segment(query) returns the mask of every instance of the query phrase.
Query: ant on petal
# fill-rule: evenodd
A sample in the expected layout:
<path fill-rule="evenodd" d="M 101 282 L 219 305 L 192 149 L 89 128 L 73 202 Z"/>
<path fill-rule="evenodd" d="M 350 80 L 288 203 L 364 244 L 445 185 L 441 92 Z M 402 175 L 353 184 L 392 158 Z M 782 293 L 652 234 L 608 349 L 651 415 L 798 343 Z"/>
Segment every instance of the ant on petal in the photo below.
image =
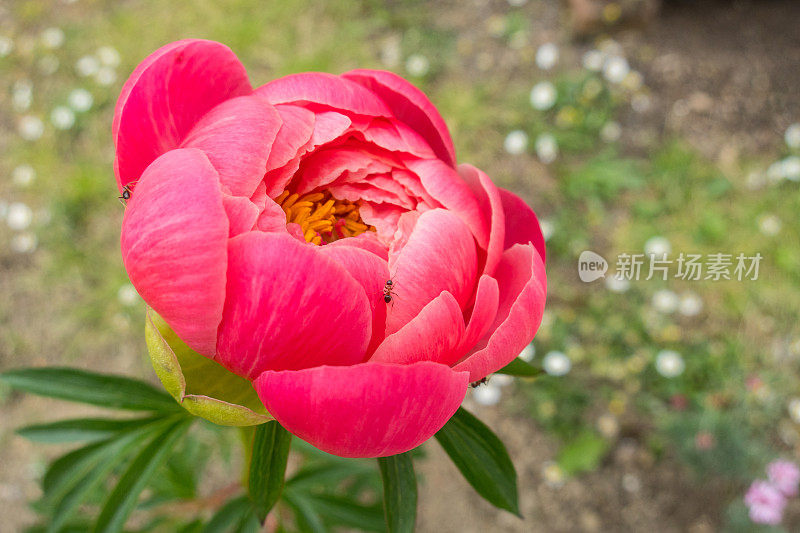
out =
<path fill-rule="evenodd" d="M 394 285 L 393 281 L 390 279 L 386 281 L 383 290 L 383 295 L 384 302 L 388 304 L 393 301 L 393 295 Z"/>
<path fill-rule="evenodd" d="M 489 380 L 489 376 L 481 378 L 481 379 L 470 384 L 470 387 L 475 388 L 476 388 L 481 385 L 487 383 Z"/>
<path fill-rule="evenodd" d="M 133 189 L 138 180 L 136 181 L 130 182 L 123 187 L 122 193 L 118 198 L 123 205 L 126 206 L 132 195 Z"/>

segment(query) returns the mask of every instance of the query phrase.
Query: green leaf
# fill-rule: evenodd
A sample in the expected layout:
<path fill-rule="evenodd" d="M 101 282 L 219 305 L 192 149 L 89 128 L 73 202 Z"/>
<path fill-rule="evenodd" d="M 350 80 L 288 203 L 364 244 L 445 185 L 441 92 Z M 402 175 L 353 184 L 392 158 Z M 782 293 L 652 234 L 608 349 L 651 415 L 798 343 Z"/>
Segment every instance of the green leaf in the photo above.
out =
<path fill-rule="evenodd" d="M 290 478 L 286 482 L 286 488 L 292 487 L 295 490 L 302 490 L 307 491 L 312 488 L 316 487 L 333 486 L 346 479 L 354 477 L 375 474 L 374 466 L 370 463 L 369 465 L 356 461 L 351 460 L 346 462 L 340 462 L 326 463 L 306 466 L 298 471 Z"/>
<path fill-rule="evenodd" d="M 153 387 L 145 382 L 120 376 L 95 373 L 72 368 L 58 367 L 46 367 L 42 368 L 26 368 L 11 370 L 0 374 L 0 379 L 12 387 L 34 394 L 59 399 L 111 408 L 131 410 L 172 412 L 181 411 L 180 407 L 168 394 Z"/>
<path fill-rule="evenodd" d="M 95 491 L 99 489 L 112 471 L 126 460 L 135 447 L 139 445 L 155 432 L 164 427 L 164 420 L 160 419 L 158 423 L 143 427 L 136 431 L 128 431 L 95 446 L 88 446 L 69 455 L 78 456 L 78 461 L 60 474 L 60 487 L 53 488 L 52 481 L 43 498 L 45 502 L 52 502 L 54 509 L 46 531 L 53 533 L 58 532 L 72 516 L 79 506 L 85 502 Z M 53 468 L 47 473 L 51 475 Z"/>
<path fill-rule="evenodd" d="M 252 504 L 246 496 L 242 496 L 229 501 L 215 513 L 209 522 L 203 530 L 203 533 L 237 532 L 242 530 L 248 522 L 255 521 L 257 529 L 259 524 L 252 508 Z"/>
<path fill-rule="evenodd" d="M 109 438 L 123 430 L 136 428 L 150 423 L 157 419 L 152 418 L 122 419 L 89 418 L 65 420 L 51 423 L 26 426 L 17 430 L 16 434 L 33 441 L 47 444 L 86 441 L 94 441 Z"/>
<path fill-rule="evenodd" d="M 263 522 L 270 510 L 278 500 L 283 489 L 285 472 L 288 456 L 291 445 L 291 435 L 275 420 L 256 426 L 252 449 L 249 473 L 249 495 L 254 505 L 257 516 Z"/>
<path fill-rule="evenodd" d="M 329 522 L 334 525 L 366 531 L 383 532 L 385 528 L 383 512 L 379 505 L 368 506 L 360 504 L 347 497 L 325 494 L 309 496 L 309 500 L 314 509 Z"/>
<path fill-rule="evenodd" d="M 378 458 L 378 463 L 383 483 L 384 493 L 384 513 L 386 526 L 388 533 L 405 533 L 414 531 L 417 507 L 417 484 L 410 452 L 388 457 Z"/>
<path fill-rule="evenodd" d="M 288 490 L 283 493 L 283 498 L 288 505 L 293 510 L 299 530 L 303 533 L 327 533 L 328 530 L 313 504 L 304 494 L 298 491 Z"/>
<path fill-rule="evenodd" d="M 608 450 L 609 445 L 607 441 L 589 429 L 581 433 L 561 449 L 556 461 L 566 475 L 574 475 L 582 472 L 591 471 L 595 469 L 603 458 Z"/>
<path fill-rule="evenodd" d="M 95 533 L 106 533 L 122 531 L 125 521 L 136 505 L 139 496 L 146 484 L 157 468 L 166 458 L 176 441 L 188 430 L 193 420 L 184 420 L 173 423 L 164 430 L 156 434 L 147 446 L 136 456 L 120 479 L 113 491 L 106 500 L 94 528 Z"/>
<path fill-rule="evenodd" d="M 534 366 L 527 362 L 519 358 L 516 358 L 503 368 L 497 371 L 497 373 L 520 377 L 524 377 L 533 378 L 543 374 L 545 370 Z"/>
<path fill-rule="evenodd" d="M 515 469 L 503 444 L 495 434 L 483 423 L 463 408 L 459 408 L 457 412 L 437 434 L 436 438 L 469 483 L 481 496 L 497 507 L 505 509 L 519 516 L 519 512 Z"/>

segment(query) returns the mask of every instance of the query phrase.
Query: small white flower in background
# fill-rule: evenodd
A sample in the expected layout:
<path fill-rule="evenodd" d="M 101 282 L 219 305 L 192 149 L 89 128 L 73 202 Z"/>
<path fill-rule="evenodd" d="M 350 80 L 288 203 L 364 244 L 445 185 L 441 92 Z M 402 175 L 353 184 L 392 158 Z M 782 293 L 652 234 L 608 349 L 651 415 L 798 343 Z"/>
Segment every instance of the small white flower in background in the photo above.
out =
<path fill-rule="evenodd" d="M 12 104 L 15 110 L 21 112 L 25 111 L 30 108 L 33 97 L 33 84 L 28 80 L 18 80 L 13 84 L 12 91 Z"/>
<path fill-rule="evenodd" d="M 13 49 L 13 41 L 9 38 L 5 36 L 0 36 L 0 57 L 4 57 L 9 55 Z"/>
<path fill-rule="evenodd" d="M 14 167 L 12 174 L 12 180 L 15 185 L 22 187 L 27 187 L 33 182 L 36 176 L 36 173 L 32 166 L 25 164 Z"/>
<path fill-rule="evenodd" d="M 619 278 L 616 276 L 606 276 L 605 281 L 605 285 L 608 290 L 615 293 L 623 293 L 629 290 L 630 286 L 630 281 L 625 278 Z"/>
<path fill-rule="evenodd" d="M 773 163 L 767 168 L 766 175 L 770 183 L 775 183 L 779 182 L 784 178 L 783 171 L 783 166 L 780 160 Z"/>
<path fill-rule="evenodd" d="M 41 37 L 43 44 L 47 47 L 52 49 L 57 48 L 63 45 L 65 39 L 65 35 L 62 29 L 55 27 L 51 27 L 46 29 L 42 31 Z"/>
<path fill-rule="evenodd" d="M 97 56 L 102 64 L 106 66 L 112 67 L 116 67 L 120 64 L 121 58 L 119 52 L 114 48 L 110 46 L 101 46 L 97 51 Z"/>
<path fill-rule="evenodd" d="M 755 171 L 751 171 L 747 176 L 745 182 L 746 187 L 750 190 L 757 190 L 762 188 L 766 183 L 765 174 L 761 172 Z"/>
<path fill-rule="evenodd" d="M 413 54 L 407 58 L 406 65 L 406 69 L 411 76 L 419 77 L 423 77 L 429 72 L 430 66 L 429 60 L 424 56 L 420 54 Z"/>
<path fill-rule="evenodd" d="M 51 121 L 56 129 L 62 130 L 66 130 L 72 127 L 75 122 L 75 114 L 71 109 L 65 106 L 57 106 L 52 111 L 50 117 Z"/>
<path fill-rule="evenodd" d="M 542 81 L 533 86 L 529 96 L 530 102 L 533 108 L 544 111 L 553 107 L 557 99 L 557 92 L 555 87 L 550 81 Z"/>
<path fill-rule="evenodd" d="M 545 355 L 542 361 L 542 365 L 544 369 L 549 375 L 558 376 L 566 375 L 571 369 L 571 362 L 567 355 L 559 351 L 551 351 Z"/>
<path fill-rule="evenodd" d="M 9 205 L 6 217 L 6 222 L 9 228 L 16 231 L 21 231 L 27 229 L 31 224 L 33 217 L 32 209 L 22 202 L 14 202 Z"/>
<path fill-rule="evenodd" d="M 528 143 L 528 136 L 523 130 L 514 130 L 507 135 L 504 141 L 504 149 L 508 154 L 517 155 L 524 153 L 526 151 Z"/>
<path fill-rule="evenodd" d="M 402 58 L 401 42 L 399 37 L 395 36 L 391 36 L 380 46 L 380 59 L 383 65 L 390 68 L 396 67 L 400 62 Z"/>
<path fill-rule="evenodd" d="M 703 310 L 703 302 L 699 295 L 689 291 L 681 296 L 678 310 L 681 315 L 689 317 L 698 315 Z"/>
<path fill-rule="evenodd" d="M 601 70 L 605 61 L 605 57 L 604 53 L 598 50 L 588 50 L 583 56 L 582 59 L 582 63 L 583 67 L 590 71 L 597 72 Z"/>
<path fill-rule="evenodd" d="M 641 93 L 636 93 L 631 99 L 631 106 L 634 111 L 638 113 L 644 113 L 650 110 L 652 103 L 651 99 L 648 95 Z"/>
<path fill-rule="evenodd" d="M 662 350 L 657 354 L 655 363 L 656 369 L 663 377 L 670 378 L 676 377 L 682 374 L 685 369 L 685 364 L 681 355 L 674 351 L 670 350 Z"/>
<path fill-rule="evenodd" d="M 493 383 L 497 386 L 502 388 L 513 383 L 514 379 L 512 376 L 504 374 L 491 374 L 489 382 Z"/>
<path fill-rule="evenodd" d="M 608 121 L 602 128 L 600 132 L 600 136 L 603 141 L 608 143 L 612 143 L 617 141 L 620 139 L 622 131 L 621 125 L 615 121 Z"/>
<path fill-rule="evenodd" d="M 604 61 L 603 68 L 603 75 L 610 82 L 619 84 L 627 77 L 630 71 L 630 67 L 627 60 L 623 57 L 619 56 L 611 56 Z"/>
<path fill-rule="evenodd" d="M 526 362 L 530 362 L 534 359 L 535 355 L 535 348 L 533 344 L 529 344 L 521 351 L 518 357 Z"/>
<path fill-rule="evenodd" d="M 537 50 L 535 58 L 536 65 L 543 70 L 548 70 L 555 66 L 559 58 L 559 50 L 557 45 L 553 43 L 544 43 Z"/>
<path fill-rule="evenodd" d="M 44 134 L 44 123 L 40 118 L 30 115 L 26 115 L 19 120 L 18 127 L 18 132 L 23 139 L 30 141 L 38 140 Z"/>
<path fill-rule="evenodd" d="M 36 249 L 38 241 L 34 233 L 27 232 L 23 232 L 17 234 L 12 237 L 10 244 L 12 251 L 19 253 L 30 253 Z"/>
<path fill-rule="evenodd" d="M 117 79 L 117 73 L 113 68 L 104 66 L 100 68 L 94 76 L 96 81 L 101 85 L 105 86 L 109 86 L 115 83 Z"/>
<path fill-rule="evenodd" d="M 538 157 L 544 164 L 549 164 L 555 161 L 558 155 L 558 145 L 554 136 L 545 132 L 537 138 L 535 144 L 535 150 Z"/>
<path fill-rule="evenodd" d="M 784 139 L 788 147 L 792 149 L 796 149 L 800 148 L 800 123 L 793 123 L 786 130 L 784 135 Z"/>
<path fill-rule="evenodd" d="M 649 256 L 654 255 L 660 258 L 665 254 L 669 254 L 671 251 L 671 245 L 668 239 L 662 236 L 653 236 L 645 242 L 644 249 L 645 253 Z"/>
<path fill-rule="evenodd" d="M 491 381 L 472 389 L 472 397 L 474 401 L 481 405 L 488 406 L 496 405 L 499 401 L 502 393 L 500 387 L 493 385 Z"/>
<path fill-rule="evenodd" d="M 513 7 L 519 7 L 526 4 L 528 0 L 507 0 L 509 5 Z"/>
<path fill-rule="evenodd" d="M 641 482 L 638 476 L 632 473 L 628 473 L 623 475 L 622 480 L 622 486 L 626 491 L 630 493 L 634 493 L 638 492 L 641 488 Z"/>
<path fill-rule="evenodd" d="M 662 289 L 653 294 L 652 300 L 652 304 L 655 309 L 661 313 L 668 314 L 676 311 L 680 303 L 678 295 L 674 292 L 668 289 Z"/>
<path fill-rule="evenodd" d="M 789 156 L 781 161 L 781 169 L 783 177 L 791 181 L 800 181 L 800 156 Z"/>
<path fill-rule="evenodd" d="M 800 424 L 800 398 L 796 397 L 789 400 L 787 404 L 787 408 L 790 416 L 794 422 Z"/>
<path fill-rule="evenodd" d="M 128 283 L 120 287 L 117 294 L 118 300 L 122 305 L 130 307 L 136 304 L 139 300 L 139 296 L 132 284 Z"/>
<path fill-rule="evenodd" d="M 546 484 L 554 488 L 560 487 L 564 484 L 565 478 L 563 470 L 556 462 L 549 461 L 542 464 L 542 477 Z"/>
<path fill-rule="evenodd" d="M 544 240 L 548 242 L 553 235 L 555 230 L 554 224 L 548 219 L 541 219 L 540 222 L 540 226 Z"/>
<path fill-rule="evenodd" d="M 772 214 L 766 214 L 759 217 L 758 222 L 759 229 L 761 233 L 767 236 L 775 236 L 782 230 L 782 223 L 778 217 Z"/>
<path fill-rule="evenodd" d="M 74 89 L 69 95 L 68 98 L 69 105 L 77 112 L 84 112 L 90 109 L 93 104 L 93 96 L 88 90 L 81 88 Z"/>
<path fill-rule="evenodd" d="M 60 65 L 60 60 L 55 56 L 51 54 L 44 56 L 40 58 L 37 64 L 39 69 L 42 74 L 47 75 L 51 75 L 55 73 L 58 69 Z"/>
<path fill-rule="evenodd" d="M 75 65 L 76 72 L 81 76 L 86 77 L 94 75 L 99 71 L 100 67 L 99 61 L 96 57 L 89 55 L 79 58 Z"/>

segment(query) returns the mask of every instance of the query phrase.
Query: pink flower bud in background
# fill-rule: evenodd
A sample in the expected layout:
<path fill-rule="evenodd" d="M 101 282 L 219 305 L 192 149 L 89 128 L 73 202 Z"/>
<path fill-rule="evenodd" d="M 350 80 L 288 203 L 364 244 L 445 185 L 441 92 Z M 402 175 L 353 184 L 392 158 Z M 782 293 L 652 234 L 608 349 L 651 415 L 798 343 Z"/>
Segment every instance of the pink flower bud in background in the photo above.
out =
<path fill-rule="evenodd" d="M 781 521 L 786 503 L 786 499 L 780 491 L 769 482 L 761 480 L 756 480 L 751 485 L 744 498 L 744 503 L 748 506 L 750 518 L 754 523 L 772 525 L 778 525 Z"/>
<path fill-rule="evenodd" d="M 777 460 L 770 463 L 766 469 L 769 481 L 786 497 L 798 496 L 798 485 L 800 482 L 800 470 L 796 464 L 790 461 L 782 460 Z"/>

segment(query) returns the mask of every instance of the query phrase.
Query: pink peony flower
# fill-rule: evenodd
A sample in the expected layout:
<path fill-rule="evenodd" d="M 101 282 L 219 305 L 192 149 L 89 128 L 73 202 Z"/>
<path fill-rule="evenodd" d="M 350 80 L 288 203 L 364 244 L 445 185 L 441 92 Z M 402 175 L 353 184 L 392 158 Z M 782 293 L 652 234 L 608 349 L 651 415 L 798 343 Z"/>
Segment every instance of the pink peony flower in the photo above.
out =
<path fill-rule="evenodd" d="M 393 73 L 358 69 L 342 75 L 303 73 L 280 78 L 253 90 L 242 65 L 227 47 L 211 41 L 187 40 L 166 45 L 141 62 L 125 84 L 116 107 L 113 130 L 116 152 L 115 169 L 120 190 L 130 192 L 122 228 L 121 245 L 124 264 L 137 291 L 190 347 L 252 382 L 267 410 L 289 431 L 323 450 L 342 456 L 385 456 L 407 451 L 434 435 L 457 410 L 469 385 L 509 363 L 531 341 L 541 321 L 545 299 L 544 242 L 536 216 L 520 198 L 495 186 L 483 171 L 468 165 L 456 165 L 452 141 L 442 118 L 423 93 Z"/>
<path fill-rule="evenodd" d="M 783 513 L 786 503 L 786 499 L 780 491 L 769 482 L 761 480 L 755 480 L 751 485 L 744 498 L 744 503 L 748 506 L 750 519 L 755 523 L 772 525 L 776 525 L 781 522 Z"/>
<path fill-rule="evenodd" d="M 800 482 L 800 470 L 794 462 L 783 460 L 777 460 L 770 463 L 766 469 L 769 481 L 786 497 L 793 497 L 798 495 L 798 485 Z"/>

